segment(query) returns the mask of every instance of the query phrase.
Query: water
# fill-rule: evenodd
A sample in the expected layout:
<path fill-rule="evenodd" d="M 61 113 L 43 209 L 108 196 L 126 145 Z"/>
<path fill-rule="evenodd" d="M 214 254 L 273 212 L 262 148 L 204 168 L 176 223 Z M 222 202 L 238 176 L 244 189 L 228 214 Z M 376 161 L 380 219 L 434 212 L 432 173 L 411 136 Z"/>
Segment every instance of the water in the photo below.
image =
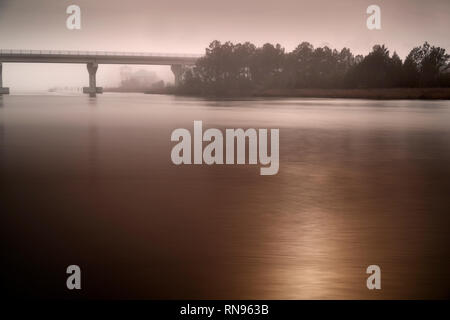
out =
<path fill-rule="evenodd" d="M 310 99 L 276 99 L 233 101 L 214 101 L 191 98 L 151 95 L 104 94 L 93 100 L 85 96 L 37 95 L 4 96 L 0 101 L 0 190 L 2 265 L 2 280 L 7 294 L 46 297 L 131 298 L 315 299 L 448 298 L 450 291 L 450 200 L 450 101 L 385 101 Z M 192 130 L 194 120 L 202 120 L 204 128 L 280 128 L 280 172 L 274 176 L 259 176 L 259 166 L 174 166 L 170 159 L 170 133 L 180 126 Z M 77 263 L 82 269 L 82 291 L 76 294 L 65 289 L 66 266 Z M 380 265 L 382 273 L 382 291 L 369 291 L 366 287 L 366 267 L 372 264 Z"/>

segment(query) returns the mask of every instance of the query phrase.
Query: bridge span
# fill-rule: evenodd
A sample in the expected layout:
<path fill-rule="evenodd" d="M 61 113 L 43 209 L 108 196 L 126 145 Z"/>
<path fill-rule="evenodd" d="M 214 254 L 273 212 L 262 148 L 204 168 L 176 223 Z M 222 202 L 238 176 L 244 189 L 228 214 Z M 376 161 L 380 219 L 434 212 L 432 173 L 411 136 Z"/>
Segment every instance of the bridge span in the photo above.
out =
<path fill-rule="evenodd" d="M 184 67 L 194 65 L 198 58 L 202 56 L 197 54 L 174 54 L 154 53 L 120 52 L 94 51 L 71 51 L 29 50 L 3 50 L 0 50 L 0 94 L 9 94 L 9 88 L 4 88 L 2 81 L 2 63 L 65 63 L 86 64 L 89 75 L 89 87 L 84 87 L 83 92 L 88 94 L 93 97 L 98 93 L 102 93 L 104 89 L 96 86 L 96 74 L 99 64 L 122 64 L 153 65 L 170 65 L 175 77 L 175 86 L 179 83 Z"/>

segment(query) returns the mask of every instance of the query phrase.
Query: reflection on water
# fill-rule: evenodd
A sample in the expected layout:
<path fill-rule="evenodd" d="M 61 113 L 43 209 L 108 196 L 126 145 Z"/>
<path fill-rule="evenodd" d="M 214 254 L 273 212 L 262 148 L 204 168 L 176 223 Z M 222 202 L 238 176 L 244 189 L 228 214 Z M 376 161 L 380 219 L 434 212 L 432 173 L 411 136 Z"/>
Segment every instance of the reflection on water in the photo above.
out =
<path fill-rule="evenodd" d="M 450 286 L 449 218 L 450 206 L 450 101 L 384 101 L 304 99 L 217 101 L 165 96 L 106 94 L 94 99 L 82 96 L 4 96 L 0 110 L 0 204 L 2 215 L 2 259 L 5 263 L 2 279 L 11 294 L 50 297 L 68 296 L 65 286 L 65 268 L 72 263 L 80 265 L 83 272 L 83 297 L 146 298 L 260 298 L 264 299 L 419 298 L 447 298 Z M 170 132 L 179 127 L 192 129 L 193 120 L 202 120 L 205 128 L 280 128 L 280 170 L 277 176 L 259 176 L 259 166 L 173 166 L 170 160 Z M 382 272 L 382 291 L 367 291 L 365 269 L 372 264 L 380 265 Z"/>

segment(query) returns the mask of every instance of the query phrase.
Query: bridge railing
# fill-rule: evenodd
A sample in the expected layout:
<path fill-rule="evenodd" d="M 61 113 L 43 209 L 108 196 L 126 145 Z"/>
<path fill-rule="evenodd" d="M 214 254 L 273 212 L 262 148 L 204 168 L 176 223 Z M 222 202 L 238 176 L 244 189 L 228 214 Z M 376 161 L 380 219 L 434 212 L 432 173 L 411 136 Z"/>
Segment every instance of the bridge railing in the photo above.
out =
<path fill-rule="evenodd" d="M 159 53 L 137 52 L 123 52 L 101 51 L 81 51 L 59 50 L 42 50 L 4 49 L 0 49 L 0 55 L 40 55 L 77 56 L 125 56 L 148 57 L 162 57 L 199 58 L 203 55 L 199 54 L 190 54 L 168 53 Z"/>

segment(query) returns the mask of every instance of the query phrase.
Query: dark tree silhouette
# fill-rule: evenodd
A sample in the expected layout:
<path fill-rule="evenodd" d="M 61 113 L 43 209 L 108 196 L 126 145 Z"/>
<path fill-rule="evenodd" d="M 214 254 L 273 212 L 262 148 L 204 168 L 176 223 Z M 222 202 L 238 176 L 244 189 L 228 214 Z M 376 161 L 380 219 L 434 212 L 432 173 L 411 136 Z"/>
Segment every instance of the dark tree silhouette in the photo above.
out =
<path fill-rule="evenodd" d="M 302 42 L 293 51 L 288 53 L 278 44 L 274 45 L 267 43 L 260 48 L 248 42 L 235 44 L 228 42 L 213 41 L 206 50 L 205 56 L 199 59 L 195 67 L 185 72 L 179 91 L 183 93 L 214 95 L 226 95 L 247 94 L 267 89 L 290 88 L 374 88 L 450 86 L 450 57 L 442 48 L 431 46 L 426 42 L 422 46 L 413 48 L 403 63 L 396 52 L 390 55 L 388 48 L 383 45 L 375 45 L 370 53 L 364 57 L 360 55 L 354 56 L 348 48 L 337 51 L 326 46 L 315 48 L 308 42 Z"/>
<path fill-rule="evenodd" d="M 383 45 L 375 45 L 372 51 L 350 70 L 347 79 L 347 86 L 359 88 L 383 88 L 400 86 L 401 84 L 402 61 L 395 52 L 390 58 L 388 49 Z"/>
<path fill-rule="evenodd" d="M 281 85 L 281 74 L 282 74 L 285 57 L 284 49 L 278 44 L 275 46 L 266 42 L 261 48 L 257 48 L 251 57 L 250 66 L 251 79 L 255 85 L 261 88 L 266 88 L 277 87 Z"/>
<path fill-rule="evenodd" d="M 429 87 L 438 86 L 443 84 L 444 79 L 448 74 L 450 67 L 450 55 L 446 54 L 443 48 L 431 46 L 426 42 L 422 46 L 413 48 L 405 60 L 404 71 L 406 75 L 406 79 L 412 79 L 411 84 L 416 86 Z"/>

